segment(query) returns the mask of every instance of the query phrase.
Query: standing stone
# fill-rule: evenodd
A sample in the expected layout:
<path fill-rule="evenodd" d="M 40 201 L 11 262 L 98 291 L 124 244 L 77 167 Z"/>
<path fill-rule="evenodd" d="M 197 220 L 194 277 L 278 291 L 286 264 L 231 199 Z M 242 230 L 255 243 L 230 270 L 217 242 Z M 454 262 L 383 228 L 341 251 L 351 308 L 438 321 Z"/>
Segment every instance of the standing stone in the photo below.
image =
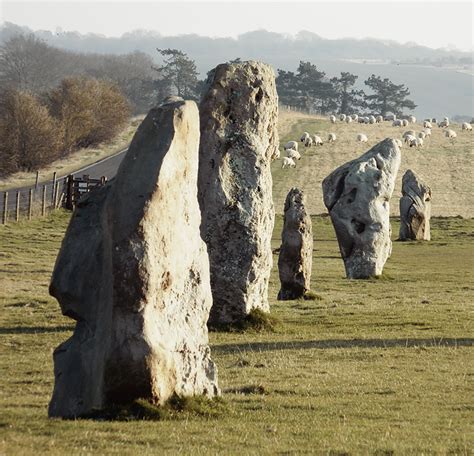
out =
<path fill-rule="evenodd" d="M 399 239 L 403 241 L 406 240 L 430 240 L 431 193 L 431 189 L 411 170 L 407 170 L 402 179 L 402 197 L 400 200 L 400 228 Z"/>
<path fill-rule="evenodd" d="M 105 186 L 88 194 L 80 202 L 72 218 L 55 265 L 49 292 L 59 300 L 63 314 L 77 321 L 73 336 L 58 347 L 54 354 L 55 386 L 49 408 L 49 416 L 72 417 L 84 415 L 113 403 L 126 403 L 142 397 L 161 404 L 172 395 L 218 395 L 216 367 L 210 357 L 206 324 L 212 302 L 207 251 L 199 230 L 201 220 L 197 197 L 199 114 L 195 102 L 175 101 L 151 110 L 137 131 L 115 178 Z"/>
<path fill-rule="evenodd" d="M 292 188 L 286 198 L 284 210 L 284 224 L 282 234 L 282 243 L 280 248 L 278 265 L 281 288 L 278 294 L 278 300 L 288 300 L 297 299 L 303 297 L 306 292 L 310 290 L 310 284 L 312 264 L 313 242 L 311 217 L 306 213 L 305 202 L 305 197 L 302 191 L 297 188 Z"/>
<path fill-rule="evenodd" d="M 278 117 L 278 104 L 274 72 L 270 66 L 257 62 L 249 62 L 218 65 L 210 75 L 208 89 L 200 105 L 201 125 L 198 194 L 203 219 L 201 229 L 203 238 L 207 243 L 210 261 L 213 302 L 209 323 L 215 325 L 239 322 L 254 308 L 269 312 L 268 295 L 268 285 L 272 264 L 271 238 L 274 224 L 274 211 L 272 197 L 271 159 L 278 149 L 277 121 Z"/>
<path fill-rule="evenodd" d="M 401 155 L 399 148 L 393 139 L 385 139 L 360 157 L 341 166 L 324 179 L 322 185 L 323 189 L 324 203 L 328 210 L 336 233 L 342 257 L 344 261 L 347 277 L 358 279 L 381 275 L 385 263 L 391 253 L 391 241 L 390 236 L 391 230 L 389 218 L 389 201 L 393 192 L 396 176 L 400 165 Z"/>

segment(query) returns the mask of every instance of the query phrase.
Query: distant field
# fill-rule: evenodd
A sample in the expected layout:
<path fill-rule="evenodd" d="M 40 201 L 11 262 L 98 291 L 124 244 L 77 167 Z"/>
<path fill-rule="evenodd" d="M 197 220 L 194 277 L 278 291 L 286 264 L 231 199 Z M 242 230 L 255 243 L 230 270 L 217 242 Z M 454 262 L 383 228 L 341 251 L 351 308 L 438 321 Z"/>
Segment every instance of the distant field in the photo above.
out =
<path fill-rule="evenodd" d="M 323 179 L 338 166 L 357 157 L 382 140 L 388 137 L 400 138 L 407 129 L 422 131 L 420 123 L 404 128 L 392 127 L 390 122 L 374 125 L 337 123 L 333 125 L 326 119 L 304 116 L 293 113 L 282 112 L 280 116 L 280 143 L 282 147 L 288 140 L 298 140 L 304 131 L 321 136 L 325 142 L 330 131 L 336 133 L 338 139 L 335 143 L 307 149 L 300 143 L 299 150 L 304 154 L 295 169 L 281 169 L 281 161 L 275 161 L 272 165 L 274 200 L 276 213 L 282 213 L 286 195 L 291 187 L 296 186 L 304 190 L 308 199 L 309 210 L 313 215 L 327 212 L 323 204 L 321 184 Z M 474 134 L 461 131 L 460 125 L 452 125 L 451 128 L 458 133 L 458 137 L 453 141 L 444 137 L 444 130 L 434 126 L 431 139 L 427 139 L 422 149 L 409 148 L 404 145 L 402 149 L 402 161 L 391 203 L 391 213 L 396 216 L 399 212 L 398 204 L 401 193 L 401 179 L 406 169 L 411 169 L 423 177 L 432 189 L 432 214 L 436 216 L 451 216 L 474 217 L 474 193 L 472 189 L 474 178 Z M 369 140 L 368 144 L 357 143 L 355 139 L 358 132 L 367 134 Z M 281 153 L 283 157 L 283 147 Z"/>
<path fill-rule="evenodd" d="M 382 455 L 429 454 L 470 455 L 474 446 L 473 347 L 474 219 L 433 219 L 432 242 L 394 243 L 393 253 L 380 280 L 346 281 L 332 226 L 328 217 L 313 217 L 314 246 L 312 287 L 318 300 L 276 302 L 279 283 L 277 269 L 273 270 L 270 286 L 271 310 L 281 321 L 275 333 L 210 333 L 213 357 L 219 367 L 219 379 L 227 409 L 219 418 L 203 418 L 191 415 L 177 421 L 137 421 L 121 422 L 88 420 L 66 421 L 47 419 L 47 407 L 53 384 L 52 350 L 72 334 L 73 321 L 61 315 L 56 301 L 48 295 L 47 288 L 54 263 L 70 214 L 59 212 L 46 219 L 0 227 L 0 455 L 118 454 L 122 455 L 169 454 L 299 454 L 344 455 L 359 454 Z M 273 249 L 279 248 L 282 218 L 278 216 L 273 238 Z M 398 221 L 393 219 L 394 238 L 398 232 Z"/>

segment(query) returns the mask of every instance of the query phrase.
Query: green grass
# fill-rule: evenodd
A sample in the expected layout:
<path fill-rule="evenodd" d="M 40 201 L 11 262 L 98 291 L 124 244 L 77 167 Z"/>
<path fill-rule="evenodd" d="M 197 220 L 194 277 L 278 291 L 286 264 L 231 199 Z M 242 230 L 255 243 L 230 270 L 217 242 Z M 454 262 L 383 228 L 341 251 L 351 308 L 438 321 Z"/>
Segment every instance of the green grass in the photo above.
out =
<path fill-rule="evenodd" d="M 474 219 L 432 219 L 432 242 L 395 242 L 382 280 L 346 280 L 331 223 L 328 217 L 313 217 L 314 247 L 312 290 L 315 300 L 276 301 L 279 285 L 275 254 L 270 286 L 271 313 L 281 322 L 272 331 L 210 332 L 212 355 L 217 364 L 224 403 L 177 404 L 164 412 L 142 402 L 107 419 L 60 420 L 47 418 L 47 406 L 53 387 L 52 350 L 72 334 L 73 322 L 61 315 L 56 301 L 48 295 L 49 279 L 69 215 L 59 212 L 45 219 L 0 227 L 0 454 L 222 454 L 402 454 L 471 454 L 474 447 L 473 285 L 474 255 Z M 279 248 L 282 219 L 277 217 L 272 248 Z M 398 236 L 398 220 L 393 218 L 393 238 Z"/>

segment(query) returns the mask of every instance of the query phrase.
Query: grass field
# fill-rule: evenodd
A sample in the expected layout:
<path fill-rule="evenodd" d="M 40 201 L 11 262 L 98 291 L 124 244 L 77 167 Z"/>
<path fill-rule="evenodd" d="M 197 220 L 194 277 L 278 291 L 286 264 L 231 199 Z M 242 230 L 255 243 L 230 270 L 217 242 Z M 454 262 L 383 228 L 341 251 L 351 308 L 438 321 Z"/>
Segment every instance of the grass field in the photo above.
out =
<path fill-rule="evenodd" d="M 299 149 L 303 156 L 294 169 L 281 169 L 281 162 L 277 160 L 272 165 L 272 172 L 275 180 L 274 193 L 275 210 L 282 214 L 286 195 L 291 187 L 296 186 L 304 190 L 307 196 L 310 213 L 317 214 L 326 212 L 322 200 L 321 182 L 333 170 L 344 163 L 357 157 L 379 142 L 387 137 L 400 138 L 405 131 L 412 129 L 418 132 L 422 130 L 420 123 L 403 128 L 392 127 L 390 122 L 374 125 L 337 123 L 333 125 L 326 119 L 303 116 L 296 113 L 281 112 L 280 121 L 280 142 L 282 146 L 290 140 L 298 141 L 304 131 L 321 136 L 325 142 L 330 131 L 336 133 L 337 141 L 331 144 L 305 149 L 301 143 Z M 455 141 L 444 137 L 445 130 L 435 126 L 432 130 L 432 138 L 426 140 L 423 149 L 402 147 L 402 161 L 392 201 L 391 211 L 393 215 L 398 215 L 398 200 L 401 195 L 401 179 L 406 169 L 411 169 L 422 176 L 432 188 L 432 214 L 440 216 L 453 216 L 474 217 L 474 193 L 471 186 L 474 181 L 474 133 L 462 132 L 459 124 L 449 126 L 459 134 Z M 355 139 L 359 132 L 367 135 L 369 140 L 368 144 L 357 143 Z M 281 156 L 285 155 L 281 146 Z"/>
<path fill-rule="evenodd" d="M 279 288 L 278 274 L 274 267 L 270 287 L 271 311 L 280 321 L 275 333 L 210 333 L 213 357 L 219 367 L 219 382 L 223 392 L 224 406 L 218 417 L 211 418 L 185 413 L 178 419 L 159 421 L 106 421 L 88 420 L 66 421 L 47 419 L 47 407 L 53 384 L 52 350 L 72 334 L 73 322 L 60 314 L 59 307 L 47 290 L 52 268 L 70 216 L 59 211 L 48 218 L 0 227 L 0 454 L 186 454 L 295 454 L 354 455 L 431 454 L 470 455 L 474 447 L 473 285 L 474 219 L 433 219 L 432 243 L 396 242 L 382 280 L 346 281 L 332 226 L 327 217 L 313 216 L 314 248 L 312 287 L 317 300 L 277 302 L 275 298 Z M 279 248 L 282 219 L 278 215 L 272 247 Z M 398 232 L 398 220 L 393 220 L 394 237 Z"/>

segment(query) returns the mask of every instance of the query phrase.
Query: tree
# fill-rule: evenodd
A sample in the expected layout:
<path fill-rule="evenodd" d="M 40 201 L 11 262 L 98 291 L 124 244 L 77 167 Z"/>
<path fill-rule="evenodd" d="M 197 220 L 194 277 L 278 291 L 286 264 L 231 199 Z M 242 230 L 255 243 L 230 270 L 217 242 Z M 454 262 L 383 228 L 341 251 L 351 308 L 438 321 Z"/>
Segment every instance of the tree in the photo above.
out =
<path fill-rule="evenodd" d="M 176 49 L 156 49 L 164 57 L 164 66 L 153 68 L 158 72 L 160 84 L 156 85 L 163 90 L 167 85 L 170 92 L 167 95 L 171 94 L 180 96 L 186 99 L 198 99 L 198 80 L 197 78 L 198 74 L 194 60 L 188 59 L 188 55 Z"/>
<path fill-rule="evenodd" d="M 364 82 L 373 92 L 373 94 L 365 95 L 365 100 L 366 106 L 372 113 L 380 114 L 384 116 L 389 112 L 398 115 L 402 115 L 404 107 L 413 110 L 417 105 L 411 100 L 407 99 L 411 92 L 403 84 L 397 85 L 392 82 L 387 78 L 383 79 L 379 76 L 372 75 Z"/>
<path fill-rule="evenodd" d="M 86 147 L 113 138 L 124 125 L 129 115 L 129 106 L 127 101 L 115 84 L 105 81 L 82 77 L 72 77 L 64 79 L 58 87 L 50 92 L 48 97 L 51 114 L 60 122 L 62 129 L 62 139 L 65 155 L 78 147 Z"/>
<path fill-rule="evenodd" d="M 288 106 L 295 107 L 300 109 L 303 108 L 300 98 L 298 95 L 298 82 L 296 76 L 293 72 L 277 69 L 278 75 L 276 79 L 276 85 L 279 99 L 280 103 Z"/>
<path fill-rule="evenodd" d="M 339 78 L 335 77 L 331 79 L 331 82 L 337 95 L 338 112 L 340 113 L 349 114 L 358 110 L 364 106 L 364 92 L 361 90 L 356 90 L 353 88 L 358 77 L 359 76 L 346 72 L 341 72 Z"/>
<path fill-rule="evenodd" d="M 32 93 L 10 89 L 3 93 L 0 102 L 0 174 L 7 174 L 18 171 L 34 171 L 57 158 L 60 147 L 60 141 L 59 126 L 49 114 L 47 108 L 41 104 Z"/>

